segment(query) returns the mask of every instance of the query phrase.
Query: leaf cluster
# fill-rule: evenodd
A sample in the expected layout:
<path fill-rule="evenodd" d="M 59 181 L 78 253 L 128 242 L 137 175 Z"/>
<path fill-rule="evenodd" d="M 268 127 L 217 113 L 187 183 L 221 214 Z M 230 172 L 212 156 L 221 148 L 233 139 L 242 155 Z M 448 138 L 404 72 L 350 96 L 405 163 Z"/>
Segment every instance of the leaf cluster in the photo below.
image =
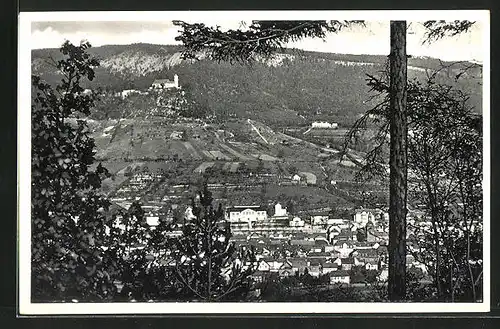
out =
<path fill-rule="evenodd" d="M 115 269 L 101 248 L 105 236 L 104 213 L 110 204 L 99 192 L 102 180 L 108 176 L 107 170 L 99 164 L 93 171 L 91 167 L 95 160 L 95 145 L 85 121 L 77 118 L 79 114 L 88 115 L 96 98 L 96 94 L 84 94 L 80 84 L 81 80 L 94 78 L 93 68 L 99 63 L 85 52 L 91 45 L 86 43 L 75 46 L 67 42 L 60 48 L 65 57 L 55 64 L 63 77 L 60 84 L 53 88 L 35 75 L 32 79 L 33 94 L 32 115 L 32 180 L 31 189 L 32 203 L 31 207 L 32 219 L 32 290 L 34 299 L 51 299 L 64 300 L 72 298 L 86 299 L 99 298 L 109 298 L 114 292 L 111 274 Z"/>

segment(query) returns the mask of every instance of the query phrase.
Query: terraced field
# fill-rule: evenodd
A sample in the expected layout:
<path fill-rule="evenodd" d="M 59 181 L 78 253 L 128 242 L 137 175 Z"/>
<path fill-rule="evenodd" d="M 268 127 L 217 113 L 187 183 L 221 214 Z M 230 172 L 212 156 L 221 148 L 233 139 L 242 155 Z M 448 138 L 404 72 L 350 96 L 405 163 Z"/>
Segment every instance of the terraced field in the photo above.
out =
<path fill-rule="evenodd" d="M 251 161 L 252 159 L 252 158 L 245 155 L 244 155 L 238 151 L 237 151 L 233 148 L 227 145 L 228 144 L 221 143 L 220 146 L 222 148 L 235 157 L 238 158 L 243 161 Z"/>
<path fill-rule="evenodd" d="M 190 153 L 193 158 L 198 159 L 202 159 L 202 157 L 198 152 L 193 146 L 191 143 L 186 141 L 187 142 L 183 142 L 183 144 Z"/>
<path fill-rule="evenodd" d="M 326 181 L 351 177 L 357 166 L 353 158 L 339 163 L 336 149 L 327 149 L 302 139 L 274 131 L 268 126 L 254 120 L 234 120 L 223 125 L 211 124 L 181 124 L 162 121 L 151 121 L 149 127 L 147 120 L 138 121 L 128 120 L 117 122 L 115 121 L 94 122 L 98 156 L 106 161 L 131 161 L 136 163 L 153 161 L 159 165 L 151 165 L 151 171 L 161 169 L 166 172 L 175 173 L 176 177 L 183 177 L 183 182 L 191 177 L 195 180 L 209 168 L 226 173 L 235 173 L 243 166 L 252 171 L 260 170 L 282 176 L 290 175 L 289 168 L 294 167 L 303 174 L 308 182 L 321 185 Z M 182 132 L 184 136 L 172 139 L 169 137 L 173 131 Z M 126 165 L 119 166 L 112 163 L 113 172 L 123 171 Z M 356 153 L 352 156 L 359 160 L 363 155 Z"/>

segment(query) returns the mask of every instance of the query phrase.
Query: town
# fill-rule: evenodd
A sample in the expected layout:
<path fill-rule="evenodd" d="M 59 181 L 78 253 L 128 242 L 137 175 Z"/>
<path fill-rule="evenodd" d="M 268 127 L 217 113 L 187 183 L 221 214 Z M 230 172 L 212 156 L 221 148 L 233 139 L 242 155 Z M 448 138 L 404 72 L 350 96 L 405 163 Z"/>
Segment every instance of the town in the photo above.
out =
<path fill-rule="evenodd" d="M 255 271 L 251 276 L 257 286 L 267 281 L 307 275 L 331 286 L 343 285 L 350 286 L 376 284 L 385 284 L 388 276 L 388 255 L 387 250 L 389 221 L 387 208 L 355 208 L 342 212 L 342 216 L 336 216 L 332 207 L 299 211 L 292 214 L 279 201 L 271 204 L 251 205 L 233 205 L 225 208 L 224 224 L 229 225 L 232 233 L 232 241 L 238 248 L 253 248 L 256 258 Z M 190 204 L 190 190 L 187 185 L 174 186 L 163 197 L 155 197 L 152 186 L 158 187 L 166 181 L 161 174 L 151 174 L 138 171 L 130 177 L 127 184 L 123 184 L 112 199 L 115 207 L 127 209 L 133 201 L 148 200 L 143 206 L 146 221 L 151 230 L 155 229 L 161 221 L 173 224 L 174 229 L 167 234 L 172 237 L 181 236 L 183 226 L 194 218 Z M 426 222 L 421 211 L 410 209 L 408 213 L 409 222 L 408 241 L 416 238 L 417 231 L 424 235 L 422 228 L 429 228 L 430 223 Z M 429 270 L 419 261 L 416 249 L 414 254 L 407 255 L 407 269 L 416 272 L 424 282 Z M 166 257 L 162 262 L 165 266 L 175 266 L 175 259 Z M 222 187 L 212 185 L 215 191 L 220 191 Z M 145 200 L 136 195 L 149 195 Z M 293 182 L 295 177 L 288 177 L 289 181 Z"/>

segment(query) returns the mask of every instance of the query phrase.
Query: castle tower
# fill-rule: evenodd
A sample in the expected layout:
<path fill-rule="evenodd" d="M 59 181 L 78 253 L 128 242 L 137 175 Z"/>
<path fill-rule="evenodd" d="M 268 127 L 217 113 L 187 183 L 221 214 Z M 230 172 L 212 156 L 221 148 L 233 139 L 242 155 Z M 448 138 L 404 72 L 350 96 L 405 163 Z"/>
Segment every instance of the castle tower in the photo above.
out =
<path fill-rule="evenodd" d="M 179 81 L 178 76 L 176 73 L 174 76 L 174 84 L 175 88 L 179 88 Z"/>
<path fill-rule="evenodd" d="M 287 212 L 286 208 L 282 208 L 281 204 L 279 203 L 278 202 L 275 206 L 275 212 L 274 216 L 277 217 L 287 216 Z"/>

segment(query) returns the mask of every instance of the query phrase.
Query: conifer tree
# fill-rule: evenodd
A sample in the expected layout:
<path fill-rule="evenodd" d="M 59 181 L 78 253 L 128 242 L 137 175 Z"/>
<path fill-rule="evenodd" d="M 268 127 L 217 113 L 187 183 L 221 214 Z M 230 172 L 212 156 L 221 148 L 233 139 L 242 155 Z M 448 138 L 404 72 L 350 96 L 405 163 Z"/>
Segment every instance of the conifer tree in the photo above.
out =
<path fill-rule="evenodd" d="M 251 282 L 250 276 L 254 269 L 255 257 L 252 249 L 237 249 L 234 243 L 230 241 L 231 233 L 229 226 L 225 223 L 223 211 L 221 204 L 215 209 L 212 205 L 213 197 L 205 186 L 204 191 L 198 194 L 198 200 L 192 200 L 193 213 L 195 217 L 184 225 L 182 235 L 176 242 L 176 249 L 173 254 L 176 262 L 176 273 L 185 293 L 193 300 L 204 301 L 239 300 L 244 299 L 249 290 Z"/>

